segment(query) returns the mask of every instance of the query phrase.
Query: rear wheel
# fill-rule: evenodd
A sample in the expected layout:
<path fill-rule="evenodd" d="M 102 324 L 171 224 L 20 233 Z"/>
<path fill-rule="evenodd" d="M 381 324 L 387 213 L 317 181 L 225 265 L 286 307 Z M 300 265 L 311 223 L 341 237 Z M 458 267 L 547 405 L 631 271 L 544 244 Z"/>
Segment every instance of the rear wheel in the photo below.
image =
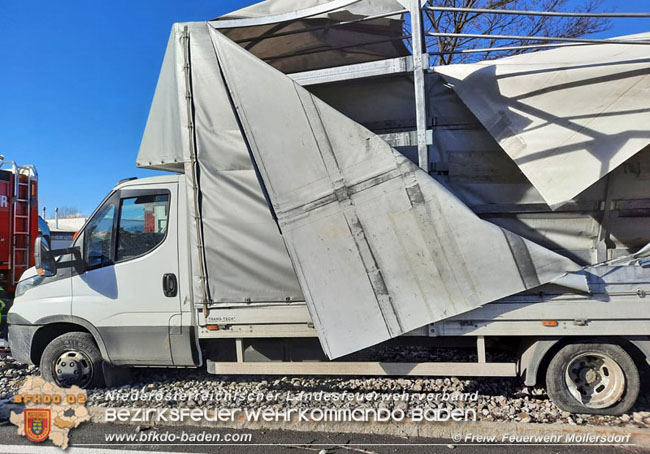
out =
<path fill-rule="evenodd" d="M 78 386 L 82 388 L 91 388 L 103 386 L 102 356 L 92 336 L 88 333 L 72 332 L 61 335 L 49 343 L 42 355 L 40 365 L 42 375 L 44 379 L 63 387 Z"/>
<path fill-rule="evenodd" d="M 557 352 L 550 362 L 547 370 L 546 381 L 548 395 L 560 409 L 574 413 L 610 415 L 618 415 L 629 411 L 636 402 L 640 388 L 639 372 L 632 358 L 622 347 L 612 344 L 586 343 L 573 343 L 565 346 Z"/>

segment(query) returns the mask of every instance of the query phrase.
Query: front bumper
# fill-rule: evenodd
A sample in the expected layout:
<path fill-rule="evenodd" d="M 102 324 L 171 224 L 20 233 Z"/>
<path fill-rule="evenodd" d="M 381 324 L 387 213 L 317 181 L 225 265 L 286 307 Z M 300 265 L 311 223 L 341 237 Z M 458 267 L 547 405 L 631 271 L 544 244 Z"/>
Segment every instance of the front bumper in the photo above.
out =
<path fill-rule="evenodd" d="M 11 356 L 19 362 L 27 364 L 33 364 L 31 357 L 31 349 L 34 336 L 40 326 L 30 325 L 23 325 L 9 324 L 8 331 L 8 339 L 11 352 Z"/>

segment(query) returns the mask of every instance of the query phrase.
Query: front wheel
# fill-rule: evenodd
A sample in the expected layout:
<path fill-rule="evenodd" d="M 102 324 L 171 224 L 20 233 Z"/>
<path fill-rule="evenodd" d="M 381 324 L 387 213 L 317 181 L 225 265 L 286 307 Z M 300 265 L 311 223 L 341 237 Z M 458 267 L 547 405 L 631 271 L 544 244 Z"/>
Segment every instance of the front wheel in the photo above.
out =
<path fill-rule="evenodd" d="M 41 374 L 45 380 L 53 382 L 62 387 L 78 386 L 82 388 L 91 388 L 103 386 L 102 356 L 93 338 L 89 333 L 77 332 L 70 332 L 57 337 L 48 344 L 42 355 L 40 363 Z"/>
<path fill-rule="evenodd" d="M 640 381 L 638 369 L 630 356 L 622 347 L 612 344 L 586 343 L 573 343 L 565 346 L 557 352 L 550 362 L 546 374 L 546 384 L 548 395 L 560 409 L 573 413 L 608 415 L 619 415 L 630 410 L 636 402 L 640 389 Z"/>

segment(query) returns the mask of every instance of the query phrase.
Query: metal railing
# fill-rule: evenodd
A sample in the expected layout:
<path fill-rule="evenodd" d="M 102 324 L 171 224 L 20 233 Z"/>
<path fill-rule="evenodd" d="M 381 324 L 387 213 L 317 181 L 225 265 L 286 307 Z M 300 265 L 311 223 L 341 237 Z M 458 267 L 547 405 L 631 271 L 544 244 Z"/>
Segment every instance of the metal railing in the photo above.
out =
<path fill-rule="evenodd" d="M 541 41 L 549 42 L 566 43 L 599 44 L 615 44 L 638 45 L 646 45 L 650 44 L 650 40 L 631 40 L 609 39 L 574 38 L 537 36 L 511 35 L 491 34 L 457 33 L 427 32 L 425 35 L 435 37 L 454 37 L 478 39 L 501 40 Z"/>
<path fill-rule="evenodd" d="M 549 17 L 598 18 L 650 18 L 650 13 L 627 13 L 605 12 L 601 13 L 585 12 L 567 12 L 545 11 L 512 10 L 502 9 L 472 8 L 456 7 L 426 6 L 422 9 L 437 12 L 467 12 L 484 14 L 505 15 L 543 16 Z"/>
<path fill-rule="evenodd" d="M 521 51 L 530 51 L 568 46 L 579 46 L 599 44 L 650 45 L 650 39 L 613 39 L 485 33 L 472 33 L 437 31 L 428 31 L 426 22 L 430 26 L 435 14 L 440 15 L 462 13 L 481 15 L 515 15 L 560 18 L 628 19 L 650 18 L 650 12 L 587 12 L 565 11 L 540 11 L 434 6 L 428 4 L 422 5 L 420 0 L 399 0 L 406 8 L 350 20 L 310 26 L 289 30 L 278 29 L 272 32 L 265 33 L 262 37 L 240 38 L 236 42 L 240 44 L 253 43 L 259 39 L 270 39 L 347 27 L 384 18 L 401 18 L 405 24 L 403 36 L 388 37 L 384 39 L 348 44 L 341 46 L 324 47 L 288 54 L 281 54 L 265 58 L 269 62 L 278 59 L 309 55 L 394 41 L 402 40 L 411 53 L 411 64 L 407 65 L 413 76 L 416 114 L 416 131 L 419 166 L 428 171 L 429 155 L 427 138 L 427 102 L 425 94 L 425 72 L 431 67 L 430 60 L 431 56 Z M 223 29 L 274 24 L 290 24 L 324 14 L 333 12 L 357 3 L 359 0 L 336 0 L 302 11 L 295 11 L 271 17 L 221 20 L 213 20 L 209 22 L 215 29 Z M 492 44 L 496 41 L 510 41 L 507 45 L 492 45 L 479 48 L 465 47 L 450 49 L 442 49 L 426 42 L 426 37 L 445 38 L 457 38 L 467 40 L 488 40 Z M 355 69 L 350 69 L 351 75 Z"/>

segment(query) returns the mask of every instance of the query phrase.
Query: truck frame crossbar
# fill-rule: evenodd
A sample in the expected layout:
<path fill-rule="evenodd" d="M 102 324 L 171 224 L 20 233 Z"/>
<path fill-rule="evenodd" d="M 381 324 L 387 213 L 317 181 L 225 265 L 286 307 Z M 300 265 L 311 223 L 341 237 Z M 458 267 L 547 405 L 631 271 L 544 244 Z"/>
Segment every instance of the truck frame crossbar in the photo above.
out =
<path fill-rule="evenodd" d="M 477 361 L 457 362 L 390 362 L 368 361 L 364 362 L 326 361 L 279 362 L 273 361 L 244 361 L 244 343 L 242 338 L 235 339 L 236 361 L 227 361 L 219 362 L 208 360 L 206 364 L 208 373 L 220 375 L 332 375 L 355 376 L 464 376 L 483 377 L 494 376 L 515 377 L 518 373 L 517 362 L 487 362 L 485 336 L 476 336 L 476 353 Z"/>
<path fill-rule="evenodd" d="M 433 362 L 421 363 L 358 362 L 217 362 L 207 361 L 207 369 L 209 373 L 221 375 L 332 375 L 355 376 L 466 376 L 483 377 L 494 376 L 513 377 L 517 376 L 517 370 L 516 363 Z"/>

